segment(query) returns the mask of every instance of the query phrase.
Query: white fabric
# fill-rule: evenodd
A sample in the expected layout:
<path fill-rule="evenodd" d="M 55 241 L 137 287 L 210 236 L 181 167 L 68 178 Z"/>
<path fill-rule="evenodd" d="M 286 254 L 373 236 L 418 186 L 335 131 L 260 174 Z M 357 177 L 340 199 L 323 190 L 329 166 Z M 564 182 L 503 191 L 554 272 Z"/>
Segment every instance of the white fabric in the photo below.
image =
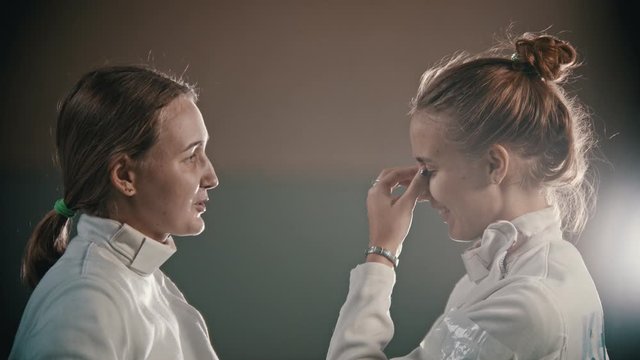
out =
<path fill-rule="evenodd" d="M 521 359 L 608 359 L 604 342 L 602 307 L 594 284 L 577 249 L 570 243 L 562 239 L 559 217 L 551 207 L 524 215 L 510 222 L 500 221 L 490 225 L 479 239 L 462 255 L 467 274 L 459 281 L 450 295 L 444 314 L 439 317 L 418 347 L 406 356 L 396 359 Z M 351 270 L 349 293 L 340 313 L 330 344 L 327 359 L 387 359 L 383 351 L 393 336 L 394 327 L 389 311 L 395 274 L 392 268 L 378 263 L 364 263 Z"/>
<path fill-rule="evenodd" d="M 148 238 L 128 225 L 111 220 L 82 215 L 78 224 L 78 235 L 71 240 L 65 253 L 45 275 L 32 294 L 26 307 L 15 339 L 10 359 L 51 359 L 55 358 L 96 359 L 218 359 L 211 345 L 205 322 L 199 312 L 188 303 L 173 282 L 158 269 L 176 250 L 171 238 L 164 244 Z"/>

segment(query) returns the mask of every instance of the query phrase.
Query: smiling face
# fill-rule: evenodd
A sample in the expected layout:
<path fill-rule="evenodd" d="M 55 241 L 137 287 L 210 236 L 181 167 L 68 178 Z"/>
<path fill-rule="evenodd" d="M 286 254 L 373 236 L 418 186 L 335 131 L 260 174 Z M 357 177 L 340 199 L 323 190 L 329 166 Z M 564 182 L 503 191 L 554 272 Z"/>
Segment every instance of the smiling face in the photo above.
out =
<path fill-rule="evenodd" d="M 201 113 L 190 97 L 182 96 L 173 101 L 162 110 L 157 142 L 149 150 L 134 168 L 132 174 L 135 193 L 130 196 L 129 203 L 131 210 L 125 222 L 157 240 L 163 240 L 168 234 L 181 235 L 194 235 L 202 232 L 205 224 L 200 215 L 206 210 L 205 204 L 208 199 L 207 190 L 218 186 L 218 180 L 212 165 L 205 152 L 205 148 L 209 137 Z"/>
<path fill-rule="evenodd" d="M 432 207 L 437 210 L 443 219 L 448 225 L 449 236 L 453 239 L 464 240 L 471 240 L 481 235 L 485 228 L 499 217 L 500 207 L 500 197 L 496 186 L 491 186 L 490 167 L 489 161 L 483 158 L 472 159 L 464 154 L 452 143 L 446 140 L 443 123 L 450 120 L 445 113 L 434 114 L 421 111 L 412 116 L 410 127 L 410 139 L 414 156 L 422 166 L 430 171 L 429 189 L 430 193 L 428 197 Z"/>

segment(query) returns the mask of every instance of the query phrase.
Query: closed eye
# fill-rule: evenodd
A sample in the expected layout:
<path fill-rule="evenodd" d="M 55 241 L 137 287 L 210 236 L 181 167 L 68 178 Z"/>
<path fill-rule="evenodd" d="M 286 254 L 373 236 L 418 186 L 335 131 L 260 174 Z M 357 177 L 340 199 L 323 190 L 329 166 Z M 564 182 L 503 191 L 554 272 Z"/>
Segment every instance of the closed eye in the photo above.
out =
<path fill-rule="evenodd" d="M 199 154 L 199 152 L 197 148 L 196 148 L 188 157 L 183 160 L 188 163 L 193 163 L 197 161 Z"/>

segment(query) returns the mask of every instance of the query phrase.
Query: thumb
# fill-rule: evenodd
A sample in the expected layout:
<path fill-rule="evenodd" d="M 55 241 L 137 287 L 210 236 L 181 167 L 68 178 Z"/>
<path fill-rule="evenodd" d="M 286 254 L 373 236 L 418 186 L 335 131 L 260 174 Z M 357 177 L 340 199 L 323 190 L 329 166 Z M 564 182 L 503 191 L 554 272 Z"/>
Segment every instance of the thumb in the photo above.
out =
<path fill-rule="evenodd" d="M 422 169 L 419 169 L 413 178 L 411 182 L 404 192 L 397 201 L 403 203 L 409 206 L 413 207 L 418 199 L 419 196 L 424 193 L 424 189 L 428 186 L 428 178 L 429 180 L 428 172 Z"/>

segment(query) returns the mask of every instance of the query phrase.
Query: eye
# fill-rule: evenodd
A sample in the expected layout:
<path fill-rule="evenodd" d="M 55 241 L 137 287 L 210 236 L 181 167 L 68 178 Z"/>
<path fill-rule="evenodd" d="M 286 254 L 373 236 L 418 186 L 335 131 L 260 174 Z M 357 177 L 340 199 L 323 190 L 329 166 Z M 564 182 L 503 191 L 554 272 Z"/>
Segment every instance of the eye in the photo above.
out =
<path fill-rule="evenodd" d="M 196 160 L 197 156 L 196 152 L 195 154 L 194 152 L 193 154 L 189 156 L 186 160 L 188 162 L 194 162 Z"/>
<path fill-rule="evenodd" d="M 432 177 L 434 176 L 437 171 L 435 168 L 431 168 L 426 167 L 422 168 L 428 173 L 427 176 Z"/>

